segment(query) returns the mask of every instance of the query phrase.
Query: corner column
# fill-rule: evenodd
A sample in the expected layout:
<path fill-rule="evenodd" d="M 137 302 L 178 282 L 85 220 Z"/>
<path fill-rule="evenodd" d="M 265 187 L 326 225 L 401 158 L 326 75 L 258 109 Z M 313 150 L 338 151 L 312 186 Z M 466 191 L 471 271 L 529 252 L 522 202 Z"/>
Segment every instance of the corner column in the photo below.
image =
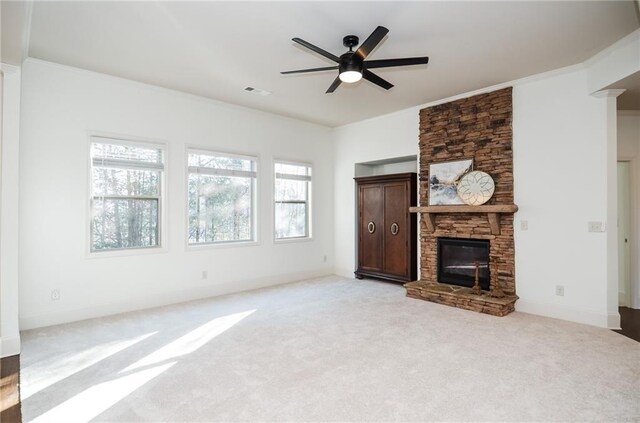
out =
<path fill-rule="evenodd" d="M 618 183 L 617 178 L 617 97 L 623 93 L 625 89 L 610 89 L 597 92 L 591 95 L 601 99 L 606 115 L 606 170 L 607 186 L 606 229 L 607 246 L 606 263 L 607 274 L 606 295 L 607 319 L 607 327 L 613 329 L 620 329 L 619 299 L 618 250 L 618 234 L 617 229 L 618 225 L 617 188 Z"/>
<path fill-rule="evenodd" d="M 21 74 L 19 67 L 0 64 L 0 103 L 0 223 L 0 358 L 20 354 L 19 316 L 18 312 L 19 236 L 18 231 L 19 209 L 18 181 L 19 171 L 19 138 Z"/>

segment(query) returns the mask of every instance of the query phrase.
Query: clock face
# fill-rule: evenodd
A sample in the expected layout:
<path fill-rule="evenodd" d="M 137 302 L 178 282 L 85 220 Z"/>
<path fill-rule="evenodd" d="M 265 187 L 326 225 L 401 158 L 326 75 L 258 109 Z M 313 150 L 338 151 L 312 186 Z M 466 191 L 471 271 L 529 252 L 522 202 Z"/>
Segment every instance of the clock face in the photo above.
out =
<path fill-rule="evenodd" d="M 459 182 L 457 188 L 458 195 L 463 202 L 469 205 L 481 205 L 487 202 L 495 192 L 495 183 L 489 174 L 481 171 L 473 171 L 466 174 Z"/>

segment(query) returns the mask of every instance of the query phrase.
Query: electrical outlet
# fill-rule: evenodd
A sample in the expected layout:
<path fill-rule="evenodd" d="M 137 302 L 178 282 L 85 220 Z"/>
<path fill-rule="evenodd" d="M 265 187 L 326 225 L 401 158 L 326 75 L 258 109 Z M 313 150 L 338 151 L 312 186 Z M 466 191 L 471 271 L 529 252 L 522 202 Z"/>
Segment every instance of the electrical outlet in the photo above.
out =
<path fill-rule="evenodd" d="M 528 221 L 526 220 L 521 220 L 520 230 L 521 229 L 523 231 L 527 231 L 528 229 Z"/>
<path fill-rule="evenodd" d="M 564 286 L 560 285 L 556 285 L 556 296 L 564 296 Z"/>
<path fill-rule="evenodd" d="M 51 300 L 54 301 L 60 300 L 60 291 L 59 289 L 55 289 L 51 291 Z"/>
<path fill-rule="evenodd" d="M 325 262 L 326 264 L 327 260 L 327 255 L 324 255 L 323 258 L 323 262 Z"/>
<path fill-rule="evenodd" d="M 203 280 L 208 278 L 208 272 L 207 270 L 203 270 L 201 274 L 201 279 L 203 279 Z"/>
<path fill-rule="evenodd" d="M 588 232 L 592 232 L 596 233 L 601 232 L 605 232 L 606 228 L 604 222 L 596 221 L 592 221 L 588 222 Z"/>

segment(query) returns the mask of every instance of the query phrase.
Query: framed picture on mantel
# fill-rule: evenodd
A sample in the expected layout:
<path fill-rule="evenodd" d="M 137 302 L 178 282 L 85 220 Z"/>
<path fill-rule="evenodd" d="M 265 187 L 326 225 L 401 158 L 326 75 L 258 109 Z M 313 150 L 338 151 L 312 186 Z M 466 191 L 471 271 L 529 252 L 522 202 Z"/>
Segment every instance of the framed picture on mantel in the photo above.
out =
<path fill-rule="evenodd" d="M 473 159 L 463 160 L 429 164 L 429 206 L 442 205 L 461 205 L 465 204 L 458 195 L 457 188 L 458 183 L 464 175 L 473 170 Z"/>

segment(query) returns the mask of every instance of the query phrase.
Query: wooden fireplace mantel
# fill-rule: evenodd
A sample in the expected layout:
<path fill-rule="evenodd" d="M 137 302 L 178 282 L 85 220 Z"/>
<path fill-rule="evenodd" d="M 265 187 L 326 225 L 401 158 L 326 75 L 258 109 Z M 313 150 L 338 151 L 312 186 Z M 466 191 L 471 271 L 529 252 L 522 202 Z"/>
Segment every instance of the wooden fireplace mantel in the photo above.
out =
<path fill-rule="evenodd" d="M 435 214 L 459 214 L 474 213 L 487 214 L 488 221 L 493 235 L 500 235 L 500 214 L 512 214 L 518 211 L 518 206 L 514 204 L 507 204 L 505 205 L 490 205 L 470 206 L 466 205 L 444 206 L 428 206 L 410 207 L 409 210 L 412 213 L 420 213 L 425 219 L 428 232 L 434 232 L 436 227 L 435 222 Z"/>

